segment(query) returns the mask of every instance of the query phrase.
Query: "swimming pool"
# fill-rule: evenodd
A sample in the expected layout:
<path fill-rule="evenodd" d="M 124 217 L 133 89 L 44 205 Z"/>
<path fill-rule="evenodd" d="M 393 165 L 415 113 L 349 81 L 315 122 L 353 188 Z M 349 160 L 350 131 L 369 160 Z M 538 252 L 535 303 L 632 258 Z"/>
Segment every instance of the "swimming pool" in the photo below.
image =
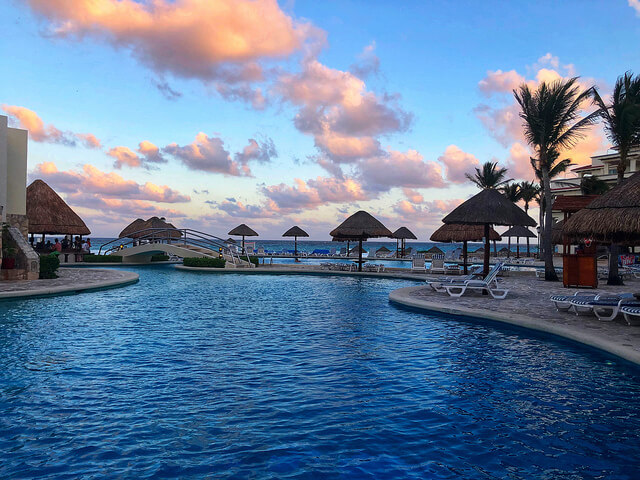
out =
<path fill-rule="evenodd" d="M 638 371 L 598 353 L 486 324 L 427 315 L 391 306 L 387 299 L 389 291 L 415 283 L 399 280 L 343 277 L 214 275 L 176 271 L 170 266 L 137 268 L 141 283 L 126 288 L 80 295 L 0 303 L 0 478 L 510 478 L 636 478 L 640 461 L 640 377 Z"/>

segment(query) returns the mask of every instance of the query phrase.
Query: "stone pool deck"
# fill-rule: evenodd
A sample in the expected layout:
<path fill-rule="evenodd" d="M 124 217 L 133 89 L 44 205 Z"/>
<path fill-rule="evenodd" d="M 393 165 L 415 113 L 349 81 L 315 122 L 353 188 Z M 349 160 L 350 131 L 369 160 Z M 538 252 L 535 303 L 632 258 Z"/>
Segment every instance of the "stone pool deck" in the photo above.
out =
<path fill-rule="evenodd" d="M 545 282 L 530 276 L 513 276 L 502 279 L 502 286 L 510 290 L 506 299 L 498 300 L 475 293 L 467 293 L 459 298 L 453 298 L 444 293 L 437 293 L 426 285 L 402 288 L 391 292 L 389 297 L 391 302 L 424 311 L 445 313 L 456 316 L 480 318 L 505 323 L 562 337 L 608 352 L 629 361 L 640 365 L 640 326 L 628 326 L 621 315 L 612 322 L 599 321 L 595 316 L 578 316 L 572 312 L 558 312 L 549 298 L 552 294 L 561 293 L 573 294 L 577 289 L 564 289 L 561 282 Z M 640 292 L 640 280 L 628 280 L 624 286 L 608 286 L 604 284 L 592 291 L 617 293 L 628 292 Z"/>
<path fill-rule="evenodd" d="M 0 281 L 0 300 L 71 294 L 121 287 L 138 282 L 139 277 L 136 273 L 113 269 L 73 268 L 59 268 L 57 279 L 43 279 L 24 281 Z"/>

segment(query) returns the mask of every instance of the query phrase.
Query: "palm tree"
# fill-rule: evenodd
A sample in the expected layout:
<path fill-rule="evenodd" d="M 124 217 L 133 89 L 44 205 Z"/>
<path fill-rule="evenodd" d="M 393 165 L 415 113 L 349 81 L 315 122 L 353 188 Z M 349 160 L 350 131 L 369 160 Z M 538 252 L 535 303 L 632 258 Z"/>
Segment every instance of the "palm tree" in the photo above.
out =
<path fill-rule="evenodd" d="M 520 198 L 524 201 L 525 211 L 528 215 L 529 203 L 535 200 L 538 195 L 540 191 L 540 187 L 533 182 L 527 181 L 522 181 L 519 186 L 520 194 Z M 531 256 L 530 255 L 530 240 L 527 236 L 527 257 Z"/>
<path fill-rule="evenodd" d="M 596 176 L 583 176 L 580 183 L 580 187 L 582 195 L 601 195 L 609 190 L 609 185 L 603 180 Z"/>
<path fill-rule="evenodd" d="M 632 148 L 640 145 L 640 76 L 633 76 L 632 72 L 627 72 L 622 76 L 617 78 L 611 98 L 611 102 L 608 106 L 601 97 L 596 89 L 593 90 L 593 99 L 598 108 L 598 112 L 603 120 L 606 134 L 614 149 L 618 151 L 620 158 L 617 167 L 617 185 L 624 181 L 624 175 L 629 163 L 628 155 Z M 613 243 L 610 247 L 608 285 L 622 285 L 618 272 L 618 249 Z"/>
<path fill-rule="evenodd" d="M 510 184 L 503 185 L 500 189 L 502 192 L 511 202 L 516 203 L 521 199 L 521 195 L 520 186 L 518 183 L 508 183 Z"/>
<path fill-rule="evenodd" d="M 526 83 L 512 92 L 521 109 L 520 116 L 524 122 L 524 136 L 537 153 L 537 166 L 541 173 L 545 208 L 545 225 L 543 231 L 543 237 L 545 269 L 545 280 L 558 281 L 553 262 L 552 239 L 552 201 L 549 172 L 551 167 L 550 159 L 562 150 L 574 146 L 578 140 L 584 136 L 584 131 L 595 122 L 599 114 L 595 112 L 581 118 L 581 105 L 591 97 L 593 88 L 582 91 L 577 83 L 578 77 L 567 80 L 558 80 L 550 83 L 542 82 L 534 92 Z"/>
<path fill-rule="evenodd" d="M 476 168 L 474 176 L 466 172 L 465 176 L 475 184 L 482 189 L 489 188 L 498 189 L 514 179 L 505 179 L 507 169 L 498 167 L 496 163 L 488 161 L 483 164 L 482 169 Z"/>
<path fill-rule="evenodd" d="M 539 225 L 540 231 L 544 231 L 544 216 L 545 212 L 544 203 L 544 196 L 542 186 L 543 182 L 542 173 L 538 166 L 539 164 L 537 159 L 530 157 L 530 160 L 532 167 L 539 182 L 538 191 L 535 197 L 535 199 L 539 206 Z M 569 158 L 558 161 L 559 153 L 550 151 L 548 163 L 550 164 L 549 175 L 550 180 L 567 171 L 569 167 L 574 165 Z M 539 241 L 539 257 L 544 249 L 540 245 Z"/>

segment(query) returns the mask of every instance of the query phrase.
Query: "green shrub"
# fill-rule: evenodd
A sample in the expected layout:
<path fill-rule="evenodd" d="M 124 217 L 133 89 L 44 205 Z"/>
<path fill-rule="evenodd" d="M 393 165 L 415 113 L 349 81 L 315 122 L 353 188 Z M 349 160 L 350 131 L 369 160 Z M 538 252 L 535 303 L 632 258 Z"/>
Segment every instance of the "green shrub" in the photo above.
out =
<path fill-rule="evenodd" d="M 58 277 L 56 272 L 60 265 L 58 255 L 51 254 L 49 255 L 44 255 L 40 256 L 40 266 L 39 279 L 54 279 Z"/>
<path fill-rule="evenodd" d="M 167 261 L 169 260 L 169 256 L 164 254 L 155 254 L 157 255 L 152 255 L 151 260 L 151 262 L 162 262 Z"/>
<path fill-rule="evenodd" d="M 83 258 L 85 263 L 122 263 L 122 256 L 110 255 L 105 255 L 85 254 Z"/>
<path fill-rule="evenodd" d="M 188 257 L 183 259 L 183 266 L 196 267 L 221 268 L 225 268 L 226 261 L 225 259 L 217 258 L 195 257 Z"/>
<path fill-rule="evenodd" d="M 255 265 L 257 268 L 259 265 L 259 257 L 255 256 L 249 256 L 249 261 Z M 245 256 L 240 256 L 240 259 L 246 261 L 247 257 Z"/>

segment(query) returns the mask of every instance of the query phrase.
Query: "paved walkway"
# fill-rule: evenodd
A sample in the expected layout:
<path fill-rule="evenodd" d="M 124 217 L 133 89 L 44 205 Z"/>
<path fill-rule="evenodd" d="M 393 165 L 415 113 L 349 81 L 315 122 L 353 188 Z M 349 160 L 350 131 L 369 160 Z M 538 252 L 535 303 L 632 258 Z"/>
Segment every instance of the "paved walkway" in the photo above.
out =
<path fill-rule="evenodd" d="M 612 322 L 599 321 L 595 316 L 577 316 L 572 312 L 558 312 L 549 299 L 550 295 L 558 293 L 573 294 L 577 289 L 564 289 L 561 282 L 547 282 L 530 277 L 505 277 L 501 285 L 510 290 L 506 299 L 498 300 L 475 293 L 467 293 L 459 298 L 453 298 L 444 293 L 437 293 L 427 286 L 409 287 L 396 290 L 389 295 L 391 301 L 424 310 L 441 312 L 458 315 L 484 318 L 554 334 L 605 350 L 640 365 L 640 326 L 628 326 L 621 315 Z M 628 280 L 624 286 L 611 286 L 603 285 L 593 292 L 633 293 L 640 292 L 640 280 Z"/>
<path fill-rule="evenodd" d="M 138 281 L 138 274 L 117 269 L 59 268 L 57 279 L 43 279 L 24 281 L 0 281 L 0 299 L 6 299 L 50 295 L 75 293 L 90 290 L 113 288 L 130 284 Z"/>

